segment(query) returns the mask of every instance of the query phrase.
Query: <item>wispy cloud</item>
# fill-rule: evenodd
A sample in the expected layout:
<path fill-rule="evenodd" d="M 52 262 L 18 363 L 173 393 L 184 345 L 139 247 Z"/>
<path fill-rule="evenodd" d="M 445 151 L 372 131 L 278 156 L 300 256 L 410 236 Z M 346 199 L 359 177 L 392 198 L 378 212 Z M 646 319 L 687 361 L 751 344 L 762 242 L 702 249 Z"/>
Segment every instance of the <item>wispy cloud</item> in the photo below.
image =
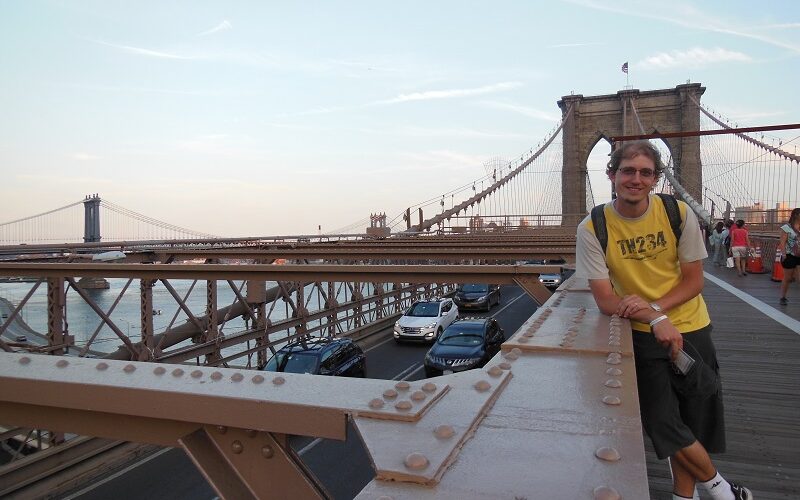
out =
<path fill-rule="evenodd" d="M 510 111 L 529 117 L 547 121 L 558 121 L 562 118 L 554 113 L 544 111 L 534 108 L 519 105 L 513 103 L 493 101 L 483 101 L 481 104 L 486 107 Z"/>
<path fill-rule="evenodd" d="M 650 56 L 639 62 L 634 66 L 644 69 L 665 69 L 706 66 L 712 64 L 727 62 L 751 62 L 752 58 L 744 53 L 732 51 L 721 48 L 708 49 L 702 48 L 694 48 L 684 51 L 675 50 L 668 53 L 665 52 Z"/>
<path fill-rule="evenodd" d="M 83 161 L 89 161 L 98 160 L 102 157 L 83 152 L 79 152 L 72 155 L 72 158 L 76 160 Z"/>
<path fill-rule="evenodd" d="M 325 114 L 337 112 L 348 111 L 382 105 L 389 105 L 417 101 L 441 99 L 447 99 L 501 92 L 514 89 L 522 86 L 522 82 L 503 82 L 474 88 L 459 89 L 437 90 L 417 92 L 406 94 L 401 94 L 393 98 L 347 106 L 329 106 L 316 108 L 298 112 L 281 114 L 276 117 L 283 118 L 291 116 L 301 116 Z"/>
<path fill-rule="evenodd" d="M 221 23 L 214 27 L 198 34 L 197 36 L 205 36 L 227 30 L 232 29 L 232 24 L 227 20 L 223 20 Z"/>
<path fill-rule="evenodd" d="M 376 104 L 392 104 L 413 101 L 454 98 L 486 94 L 507 91 L 523 86 L 521 82 L 501 82 L 499 83 L 474 88 L 458 89 L 437 90 L 409 93 L 411 94 L 401 94 L 393 98 L 376 102 Z"/>
<path fill-rule="evenodd" d="M 656 20 L 681 26 L 687 28 L 725 34 L 733 36 L 751 39 L 800 53 L 800 45 L 787 42 L 769 36 L 754 32 L 746 19 L 743 27 L 725 22 L 717 15 L 702 11 L 691 5 L 678 2 L 673 2 L 660 4 L 625 2 L 618 2 L 611 4 L 602 3 L 597 0 L 561 0 L 566 2 L 588 8 L 629 16 Z"/>
<path fill-rule="evenodd" d="M 164 59 L 185 60 L 198 59 L 198 57 L 178 54 L 130 46 L 115 44 L 99 40 L 91 40 L 92 42 L 117 49 L 129 53 L 142 56 L 159 58 Z"/>
<path fill-rule="evenodd" d="M 591 46 L 606 45 L 602 42 L 587 42 L 585 43 L 569 43 L 557 44 L 548 46 L 548 48 L 567 48 L 578 47 Z"/>
<path fill-rule="evenodd" d="M 475 138 L 500 138 L 517 139 L 530 137 L 528 135 L 517 133 L 503 133 L 461 128 L 457 129 L 439 128 L 409 127 L 402 127 L 394 135 L 400 135 L 426 137 L 452 137 Z"/>

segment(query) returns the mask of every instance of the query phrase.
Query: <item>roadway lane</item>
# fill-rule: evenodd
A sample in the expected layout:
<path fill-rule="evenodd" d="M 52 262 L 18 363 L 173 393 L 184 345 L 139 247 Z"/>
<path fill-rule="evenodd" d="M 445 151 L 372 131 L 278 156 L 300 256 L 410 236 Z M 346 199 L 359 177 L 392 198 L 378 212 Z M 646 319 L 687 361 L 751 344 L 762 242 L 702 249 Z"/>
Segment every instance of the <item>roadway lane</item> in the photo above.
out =
<path fill-rule="evenodd" d="M 119 500 L 136 499 L 215 499 L 215 493 L 181 449 L 167 449 L 133 464 L 126 469 L 67 497 L 88 500 L 114 498 Z M 291 445 L 335 499 L 352 499 L 375 476 L 368 455 L 354 429 L 350 427 L 345 442 L 299 437 L 291 439 Z M 367 348 L 367 377 L 391 380 L 418 380 L 424 378 L 423 361 L 429 344 L 397 344 L 391 335 L 391 329 L 378 334 L 379 340 L 372 340 Z M 501 291 L 501 303 L 488 313 L 467 312 L 459 316 L 496 317 L 508 338 L 535 312 L 536 304 L 517 286 L 502 286 Z"/>

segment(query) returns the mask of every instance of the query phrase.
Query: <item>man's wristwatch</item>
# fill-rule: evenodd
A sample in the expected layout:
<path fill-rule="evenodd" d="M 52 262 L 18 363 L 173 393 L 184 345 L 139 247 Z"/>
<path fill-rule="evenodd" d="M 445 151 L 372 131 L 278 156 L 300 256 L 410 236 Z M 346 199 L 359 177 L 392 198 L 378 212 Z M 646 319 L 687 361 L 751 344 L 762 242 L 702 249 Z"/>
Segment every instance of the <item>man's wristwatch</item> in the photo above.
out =
<path fill-rule="evenodd" d="M 662 310 L 661 306 L 654 302 L 653 302 L 649 304 L 650 308 L 657 312 L 662 312 Z"/>

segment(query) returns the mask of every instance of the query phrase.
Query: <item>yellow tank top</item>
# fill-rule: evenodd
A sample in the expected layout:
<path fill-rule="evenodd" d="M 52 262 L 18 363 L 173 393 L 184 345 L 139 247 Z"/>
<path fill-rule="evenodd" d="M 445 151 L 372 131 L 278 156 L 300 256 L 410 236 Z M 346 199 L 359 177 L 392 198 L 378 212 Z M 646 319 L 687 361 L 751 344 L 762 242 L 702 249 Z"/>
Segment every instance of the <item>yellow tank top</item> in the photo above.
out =
<path fill-rule="evenodd" d="M 677 242 L 661 199 L 657 196 L 651 196 L 649 210 L 638 219 L 622 219 L 609 204 L 604 209 L 608 235 L 606 260 L 612 285 L 616 293 L 621 296 L 635 294 L 640 296 L 649 302 L 659 299 L 680 282 L 681 272 L 678 259 Z M 666 312 L 671 322 L 679 332 L 684 333 L 700 329 L 708 325 L 711 321 L 701 294 L 685 303 Z M 651 331 L 648 324 L 631 321 L 632 329 L 639 331 Z M 685 222 L 687 205 L 679 202 L 681 218 Z M 594 231 L 590 221 L 588 226 Z"/>

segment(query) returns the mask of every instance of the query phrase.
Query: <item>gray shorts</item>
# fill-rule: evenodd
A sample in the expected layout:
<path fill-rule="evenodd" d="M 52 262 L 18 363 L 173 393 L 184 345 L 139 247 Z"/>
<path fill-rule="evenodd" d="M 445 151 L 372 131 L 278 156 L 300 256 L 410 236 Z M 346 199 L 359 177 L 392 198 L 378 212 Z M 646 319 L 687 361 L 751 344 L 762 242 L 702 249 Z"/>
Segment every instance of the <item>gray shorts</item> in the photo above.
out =
<path fill-rule="evenodd" d="M 633 341 L 641 417 L 644 429 L 652 441 L 658 458 L 663 459 L 674 455 L 677 451 L 690 445 L 697 439 L 710 453 L 725 452 L 724 410 L 721 390 L 709 397 L 689 397 L 678 394 L 673 386 L 672 367 L 667 350 L 658 343 L 652 333 L 633 331 Z M 709 326 L 684 334 L 684 342 L 690 342 L 693 349 L 684 349 L 695 357 L 699 353 L 703 361 L 719 373 L 715 350 L 710 334 L 713 327 Z"/>
<path fill-rule="evenodd" d="M 731 248 L 730 250 L 733 257 L 746 258 L 747 256 L 747 247 L 743 246 L 736 246 Z"/>

